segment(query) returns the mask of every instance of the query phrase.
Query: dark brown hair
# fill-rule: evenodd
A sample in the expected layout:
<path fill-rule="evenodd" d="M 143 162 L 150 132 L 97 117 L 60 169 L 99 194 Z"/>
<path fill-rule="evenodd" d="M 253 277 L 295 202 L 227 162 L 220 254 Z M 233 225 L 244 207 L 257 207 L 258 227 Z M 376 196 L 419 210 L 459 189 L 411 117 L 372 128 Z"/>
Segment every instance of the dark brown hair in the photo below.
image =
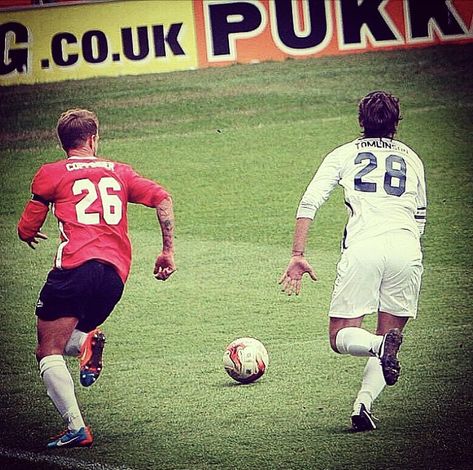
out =
<path fill-rule="evenodd" d="M 359 111 L 359 121 L 360 125 L 363 129 L 363 137 L 393 137 L 396 131 L 398 124 L 401 119 L 399 101 L 395 96 L 383 91 L 375 91 L 368 94 L 360 101 L 358 109 Z"/>
<path fill-rule="evenodd" d="M 84 109 L 80 109 L 71 109 L 62 113 L 58 121 L 56 130 L 60 143 L 65 151 L 79 147 L 86 142 L 87 138 L 93 135 L 97 135 L 98 129 L 98 119 L 95 113 Z"/>

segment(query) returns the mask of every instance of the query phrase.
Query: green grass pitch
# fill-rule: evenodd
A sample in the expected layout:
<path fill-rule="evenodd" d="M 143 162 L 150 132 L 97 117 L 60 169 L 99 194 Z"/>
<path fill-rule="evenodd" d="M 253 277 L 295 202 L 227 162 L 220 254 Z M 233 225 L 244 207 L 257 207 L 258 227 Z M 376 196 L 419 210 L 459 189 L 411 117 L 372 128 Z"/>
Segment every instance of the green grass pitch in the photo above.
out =
<path fill-rule="evenodd" d="M 0 88 L 0 211 L 0 362 L 0 468 L 99 468 L 174 469 L 366 469 L 418 469 L 471 468 L 472 448 L 472 251 L 473 45 L 465 45 L 184 72 L 4 88 Z M 135 257 L 123 300 L 103 327 L 108 337 L 103 377 L 90 389 L 79 388 L 76 362 L 69 362 L 82 410 L 96 437 L 93 448 L 44 452 L 45 439 L 61 430 L 63 425 L 40 382 L 34 357 L 35 337 L 34 301 L 54 258 L 57 236 L 54 217 L 49 217 L 44 230 L 51 238 L 34 252 L 16 239 L 16 223 L 29 196 L 30 179 L 42 163 L 63 157 L 53 136 L 57 117 L 66 108 L 80 106 L 96 110 L 102 123 L 100 154 L 132 164 L 140 173 L 160 181 L 172 194 L 175 200 L 177 273 L 166 283 L 157 283 L 152 276 L 153 263 L 162 243 L 154 211 L 138 206 L 130 207 L 130 228 Z M 358 136 L 356 108 L 359 98 L 373 89 L 387 89 L 401 98 L 403 117 L 398 136 L 418 151 L 425 163 L 429 197 L 428 224 L 424 240 L 425 268 L 418 320 L 409 323 L 401 353 L 403 373 L 398 384 L 382 393 L 374 412 L 380 419 L 378 431 L 362 435 L 349 432 L 351 405 L 357 391 L 365 360 L 339 356 L 330 351 L 327 336 L 327 312 L 346 213 L 338 188 L 319 213 L 311 232 L 307 255 L 321 278 L 316 284 L 306 279 L 300 297 L 283 296 L 277 282 L 289 259 L 295 211 L 301 195 L 324 155 L 336 146 Z M 225 346 L 239 336 L 257 336 L 267 347 L 271 361 L 266 376 L 251 386 L 238 386 L 223 372 L 222 357 Z"/>

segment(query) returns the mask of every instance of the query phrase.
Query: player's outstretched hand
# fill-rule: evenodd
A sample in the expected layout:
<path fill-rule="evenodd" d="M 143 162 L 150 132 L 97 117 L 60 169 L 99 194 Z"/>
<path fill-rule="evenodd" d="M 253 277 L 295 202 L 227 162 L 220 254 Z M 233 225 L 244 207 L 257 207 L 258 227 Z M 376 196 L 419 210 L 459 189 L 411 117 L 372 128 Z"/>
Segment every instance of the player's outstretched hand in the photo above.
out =
<path fill-rule="evenodd" d="M 297 295 L 300 293 L 303 275 L 307 272 L 313 281 L 317 281 L 317 275 L 307 260 L 302 256 L 293 256 L 290 261 L 286 270 L 278 282 L 282 285 L 282 290 L 289 295 L 295 294 Z"/>
<path fill-rule="evenodd" d="M 156 279 L 164 281 L 169 278 L 176 269 L 174 261 L 174 257 L 172 253 L 162 253 L 157 257 L 155 264 L 154 273 Z"/>
<path fill-rule="evenodd" d="M 42 233 L 38 231 L 33 237 L 27 239 L 23 239 L 28 245 L 28 246 L 33 249 L 37 248 L 34 246 L 39 243 L 40 240 L 46 240 L 48 239 L 47 235 Z"/>

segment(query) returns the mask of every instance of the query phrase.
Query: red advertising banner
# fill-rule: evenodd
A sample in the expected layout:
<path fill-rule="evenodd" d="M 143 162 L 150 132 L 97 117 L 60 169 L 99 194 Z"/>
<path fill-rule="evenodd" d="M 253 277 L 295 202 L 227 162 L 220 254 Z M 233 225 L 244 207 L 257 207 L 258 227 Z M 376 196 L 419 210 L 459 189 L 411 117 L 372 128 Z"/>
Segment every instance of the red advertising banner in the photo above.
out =
<path fill-rule="evenodd" d="M 444 43 L 473 42 L 473 0 L 433 0 L 429 1 L 407 0 L 194 0 L 194 10 L 200 67 L 227 65 L 233 63 L 250 63 L 272 60 L 281 60 L 358 53 L 369 51 L 422 47 Z"/>

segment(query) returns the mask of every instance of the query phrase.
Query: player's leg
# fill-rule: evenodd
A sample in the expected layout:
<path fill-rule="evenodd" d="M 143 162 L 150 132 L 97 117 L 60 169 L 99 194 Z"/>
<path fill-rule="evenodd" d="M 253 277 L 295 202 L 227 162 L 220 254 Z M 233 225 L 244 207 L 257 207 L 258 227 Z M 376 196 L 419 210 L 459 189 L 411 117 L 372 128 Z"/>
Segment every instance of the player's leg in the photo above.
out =
<path fill-rule="evenodd" d="M 74 331 L 68 344 L 68 349 L 72 352 L 78 352 L 80 373 L 80 382 L 82 386 L 89 387 L 97 381 L 103 369 L 103 352 L 106 340 L 104 333 L 99 327 L 105 322 L 119 301 L 123 293 L 124 285 L 121 279 L 113 267 L 97 262 L 92 262 L 93 272 L 95 279 L 93 290 L 92 301 Z"/>
<path fill-rule="evenodd" d="M 103 367 L 103 352 L 106 340 L 105 335 L 101 329 L 96 328 L 87 334 L 84 342 L 81 347 L 79 358 L 80 380 L 81 386 L 88 387 L 96 382 L 100 375 Z"/>
<path fill-rule="evenodd" d="M 87 338 L 88 333 L 80 330 L 76 328 L 74 328 L 68 341 L 65 346 L 63 354 L 70 357 L 77 357 L 80 355 L 82 347 Z"/>
<path fill-rule="evenodd" d="M 381 346 L 383 341 L 383 335 L 373 334 L 361 328 L 362 318 L 350 319 L 331 317 L 329 326 L 331 347 L 335 351 L 341 354 L 348 354 L 354 356 L 367 356 L 369 357 L 363 373 L 362 385 L 354 404 L 351 417 L 353 429 L 357 431 L 366 431 L 376 429 L 375 419 L 371 412 L 372 404 L 374 400 L 384 388 L 385 382 L 378 355 Z"/>
<path fill-rule="evenodd" d="M 376 374 L 371 381 L 371 371 L 379 366 L 378 354 L 384 337 L 361 328 L 364 315 L 377 311 L 379 303 L 379 288 L 382 279 L 383 265 L 383 246 L 375 238 L 366 241 L 356 243 L 343 252 L 341 259 L 337 267 L 337 275 L 330 308 L 329 336 L 332 349 L 337 353 L 369 358 L 365 370 L 366 379 L 364 385 L 365 392 L 368 392 L 367 397 L 375 396 L 384 386 L 384 380 L 381 373 L 381 384 Z M 357 402 L 351 418 L 354 429 L 359 430 L 368 430 L 377 429 L 371 411 L 372 400 L 364 397 L 366 402 Z"/>
<path fill-rule="evenodd" d="M 400 371 L 400 366 L 397 356 L 402 340 L 402 332 L 409 318 L 415 318 L 417 313 L 417 307 L 420 289 L 422 272 L 422 255 L 418 238 L 410 232 L 400 230 L 386 236 L 387 253 L 385 270 L 380 288 L 380 296 L 377 331 L 385 336 L 380 356 L 383 372 L 387 385 L 392 385 L 397 382 Z"/>
<path fill-rule="evenodd" d="M 354 414 L 352 418 L 354 426 L 358 430 L 374 429 L 368 419 L 364 419 L 363 409 L 370 411 L 373 402 L 383 390 L 386 384 L 393 385 L 398 379 L 400 371 L 400 366 L 397 356 L 402 340 L 402 332 L 409 319 L 416 316 L 422 269 L 420 248 L 417 240 L 408 232 L 395 233 L 387 239 L 389 257 L 387 261 L 383 280 L 380 286 L 380 295 L 378 319 L 376 334 L 383 339 L 380 352 L 380 360 L 373 358 L 368 359 L 363 375 L 363 379 L 361 387 L 354 404 Z"/>
<path fill-rule="evenodd" d="M 331 347 L 335 351 L 341 354 L 349 354 L 355 356 L 367 356 L 369 357 L 363 373 L 362 387 L 355 401 L 351 417 L 353 429 L 357 431 L 366 431 L 376 429 L 375 419 L 371 412 L 372 404 L 374 400 L 384 388 L 385 383 L 378 355 L 383 339 L 383 335 L 373 334 L 361 328 L 363 316 L 351 319 L 331 317 L 329 325 Z"/>
<path fill-rule="evenodd" d="M 384 338 L 381 347 L 379 355 L 383 375 L 387 385 L 393 385 L 397 382 L 400 372 L 400 364 L 397 356 L 402 342 L 402 332 L 407 322 L 409 317 L 403 317 L 397 316 L 384 312 L 378 312 L 378 320 L 377 333 Z"/>
<path fill-rule="evenodd" d="M 92 442 L 92 437 L 89 430 L 85 425 L 75 395 L 73 382 L 62 355 L 65 346 L 78 321 L 76 317 L 62 317 L 52 320 L 37 319 L 37 330 L 38 342 L 36 352 L 36 356 L 39 364 L 40 374 L 45 385 L 47 393 L 50 398 L 67 425 L 67 431 L 49 443 L 47 447 L 72 446 L 89 446 Z"/>
<path fill-rule="evenodd" d="M 337 275 L 333 291 L 329 314 L 330 319 L 329 326 L 330 343 L 333 350 L 340 354 L 347 354 L 355 356 L 375 356 L 378 352 L 383 339 L 361 328 L 363 317 L 378 310 L 379 300 L 379 288 L 382 279 L 383 263 L 382 246 L 374 240 L 370 240 L 359 242 L 351 246 L 343 252 L 337 267 Z"/>
<path fill-rule="evenodd" d="M 381 393 L 386 386 L 386 382 L 379 356 L 369 358 L 364 368 L 362 382 L 361 386 L 354 403 L 352 419 L 353 427 L 358 431 L 372 430 L 376 428 L 371 411 L 373 403 Z M 377 329 L 375 334 L 384 340 L 388 332 L 395 329 L 401 332 L 407 322 L 407 318 L 395 317 L 384 312 L 379 312 Z"/>
<path fill-rule="evenodd" d="M 67 429 L 63 434 L 51 440 L 47 447 L 55 447 L 66 446 L 70 447 L 91 445 L 92 441 L 90 430 L 85 425 L 77 403 L 73 382 L 63 357 L 64 351 L 71 336 L 83 315 L 84 306 L 89 290 L 87 285 L 89 278 L 84 270 L 88 269 L 83 265 L 76 268 L 64 270 L 53 269 L 49 274 L 46 282 L 41 291 L 36 309 L 38 338 L 37 355 L 41 376 L 52 401 L 67 424 Z"/>
<path fill-rule="evenodd" d="M 377 326 L 376 333 L 383 336 L 391 330 L 393 329 L 397 329 L 402 332 L 410 317 L 402 317 L 391 314 L 387 312 L 379 311 L 378 313 Z"/>
<path fill-rule="evenodd" d="M 331 348 L 336 352 L 343 355 L 346 354 L 354 356 L 376 356 L 379 352 L 383 337 L 378 335 L 373 334 L 362 328 L 363 316 L 353 318 L 346 318 L 330 317 L 329 324 L 329 335 Z"/>
<path fill-rule="evenodd" d="M 83 331 L 82 329 L 90 330 L 86 327 L 82 326 L 74 329 L 64 349 L 64 355 L 75 357 L 79 358 L 80 378 L 81 385 L 88 387 L 97 381 L 102 369 L 102 356 L 106 340 L 105 335 L 100 328 L 94 328 L 90 331 Z"/>
<path fill-rule="evenodd" d="M 88 326 L 96 321 L 97 313 L 97 309 L 96 290 L 100 291 L 102 280 L 102 268 L 103 264 L 94 260 L 90 260 L 72 271 L 75 271 L 76 285 L 79 286 L 74 294 L 79 293 L 80 297 L 76 302 L 80 305 L 81 316 L 77 325 L 72 332 L 70 337 L 64 348 L 64 354 L 73 357 L 78 357 L 83 354 L 84 346 L 89 338 L 89 334 L 99 325 Z"/>

